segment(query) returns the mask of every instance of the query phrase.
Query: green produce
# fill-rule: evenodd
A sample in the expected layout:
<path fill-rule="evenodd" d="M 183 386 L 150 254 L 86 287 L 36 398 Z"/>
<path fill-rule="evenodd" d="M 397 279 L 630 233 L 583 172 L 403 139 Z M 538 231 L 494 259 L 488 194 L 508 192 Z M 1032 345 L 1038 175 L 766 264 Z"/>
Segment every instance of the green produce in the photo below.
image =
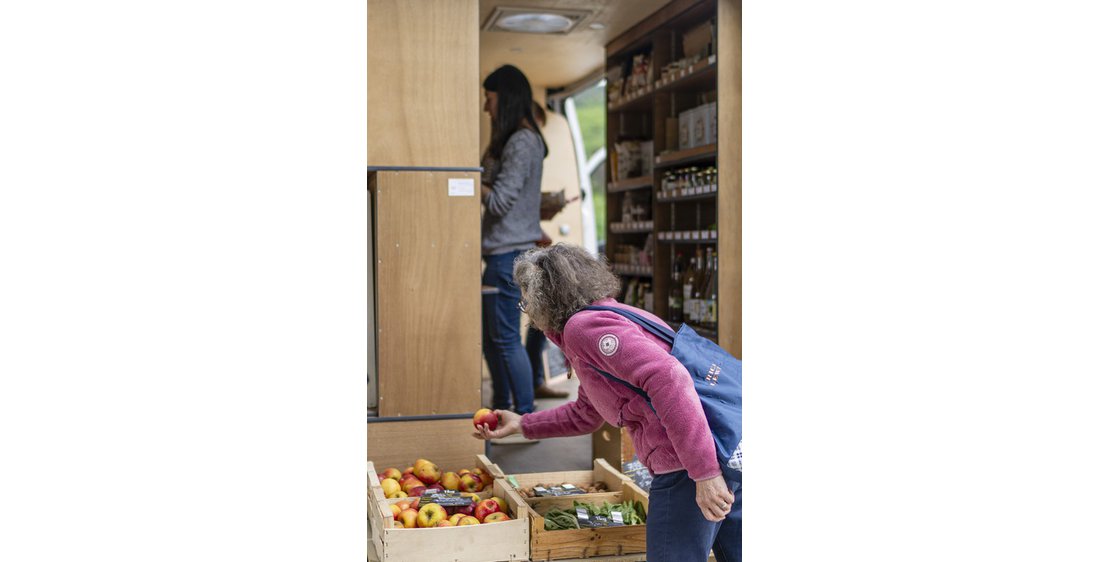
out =
<path fill-rule="evenodd" d="M 578 521 L 577 508 L 584 508 L 590 516 L 603 516 L 608 519 L 615 512 L 620 512 L 624 525 L 643 525 L 646 521 L 646 512 L 641 502 L 629 500 L 618 504 L 614 504 L 607 501 L 600 505 L 575 501 L 573 503 L 573 507 L 565 509 L 554 508 L 548 511 L 544 518 L 545 522 L 545 530 L 558 530 L 577 529 L 581 528 Z"/>

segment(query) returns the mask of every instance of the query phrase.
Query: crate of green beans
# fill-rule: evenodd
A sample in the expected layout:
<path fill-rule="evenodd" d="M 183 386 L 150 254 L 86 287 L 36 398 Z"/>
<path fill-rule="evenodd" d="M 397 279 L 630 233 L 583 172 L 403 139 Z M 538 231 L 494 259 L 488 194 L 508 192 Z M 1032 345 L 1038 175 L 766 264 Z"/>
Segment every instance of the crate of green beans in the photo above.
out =
<path fill-rule="evenodd" d="M 586 558 L 600 556 L 616 556 L 646 552 L 646 519 L 649 506 L 647 493 L 629 481 L 621 483 L 620 490 L 607 494 L 591 494 L 588 498 L 569 496 L 554 498 L 529 498 L 525 500 L 529 507 L 531 522 L 531 551 L 533 560 L 556 560 Z"/>

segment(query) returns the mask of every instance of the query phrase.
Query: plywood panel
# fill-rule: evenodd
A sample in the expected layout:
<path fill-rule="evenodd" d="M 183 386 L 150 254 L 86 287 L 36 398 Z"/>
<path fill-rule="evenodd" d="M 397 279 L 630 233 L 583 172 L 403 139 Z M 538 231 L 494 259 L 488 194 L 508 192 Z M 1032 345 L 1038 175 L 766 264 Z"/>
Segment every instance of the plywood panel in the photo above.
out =
<path fill-rule="evenodd" d="M 418 458 L 427 458 L 445 470 L 452 470 L 476 467 L 475 455 L 484 454 L 485 442 L 470 436 L 474 430 L 472 421 L 469 419 L 377 422 L 367 424 L 367 460 L 374 462 L 378 470 L 393 467 L 403 470 Z"/>
<path fill-rule="evenodd" d="M 741 203 L 742 199 L 741 130 L 741 0 L 720 0 L 718 6 L 718 42 L 718 150 L 719 192 L 718 196 L 719 260 L 720 267 L 718 280 L 719 302 L 718 322 L 719 342 L 722 347 L 737 358 L 741 358 L 742 302 Z"/>
<path fill-rule="evenodd" d="M 429 172 L 377 172 L 374 194 L 376 261 L 379 413 L 380 417 L 468 413 L 479 409 L 481 345 L 479 174 L 475 173 Z M 473 196 L 449 196 L 449 179 L 473 180 Z"/>
<path fill-rule="evenodd" d="M 457 0 L 368 0 L 368 70 L 367 91 L 368 113 L 368 166 L 478 167 L 479 80 L 478 59 L 478 2 Z"/>
<path fill-rule="evenodd" d="M 368 321 L 367 364 L 368 368 L 367 387 L 367 405 L 368 411 L 376 411 L 378 399 L 377 389 L 376 340 L 374 274 L 374 252 L 373 199 L 370 194 L 370 190 L 374 187 L 372 181 L 368 180 L 368 187 L 367 198 L 368 202 L 367 215 L 369 222 L 367 247 L 368 281 L 367 285 Z"/>

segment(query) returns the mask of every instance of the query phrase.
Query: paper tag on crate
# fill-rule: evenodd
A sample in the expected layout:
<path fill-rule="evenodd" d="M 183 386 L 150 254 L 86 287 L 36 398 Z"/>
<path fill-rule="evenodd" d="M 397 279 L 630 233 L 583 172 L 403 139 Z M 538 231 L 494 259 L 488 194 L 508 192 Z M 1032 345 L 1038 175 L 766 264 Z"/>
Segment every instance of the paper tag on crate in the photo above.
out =
<path fill-rule="evenodd" d="M 435 490 L 425 491 L 420 498 L 419 505 L 423 506 L 429 503 L 436 503 L 443 507 L 465 507 L 472 504 L 471 498 L 462 496 L 458 491 L 450 490 L 445 490 L 441 491 Z"/>
<path fill-rule="evenodd" d="M 620 511 L 611 511 L 611 519 L 615 525 L 624 525 L 623 516 Z"/>
<path fill-rule="evenodd" d="M 578 507 L 576 510 L 577 518 L 581 521 L 589 521 L 590 517 L 586 509 L 582 507 Z"/>

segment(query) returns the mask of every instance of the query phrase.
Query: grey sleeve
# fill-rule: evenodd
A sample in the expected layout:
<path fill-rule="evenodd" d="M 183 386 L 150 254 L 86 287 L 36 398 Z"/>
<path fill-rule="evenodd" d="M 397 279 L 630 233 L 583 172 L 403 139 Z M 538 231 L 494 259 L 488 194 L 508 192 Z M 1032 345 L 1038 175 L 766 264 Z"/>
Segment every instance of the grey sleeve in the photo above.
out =
<path fill-rule="evenodd" d="M 528 145 L 529 138 L 527 133 L 518 133 L 510 137 L 503 150 L 500 172 L 495 179 L 492 188 L 492 192 L 486 202 L 487 212 L 496 217 L 503 217 L 510 211 L 522 192 L 530 169 L 529 158 L 531 151 Z"/>

